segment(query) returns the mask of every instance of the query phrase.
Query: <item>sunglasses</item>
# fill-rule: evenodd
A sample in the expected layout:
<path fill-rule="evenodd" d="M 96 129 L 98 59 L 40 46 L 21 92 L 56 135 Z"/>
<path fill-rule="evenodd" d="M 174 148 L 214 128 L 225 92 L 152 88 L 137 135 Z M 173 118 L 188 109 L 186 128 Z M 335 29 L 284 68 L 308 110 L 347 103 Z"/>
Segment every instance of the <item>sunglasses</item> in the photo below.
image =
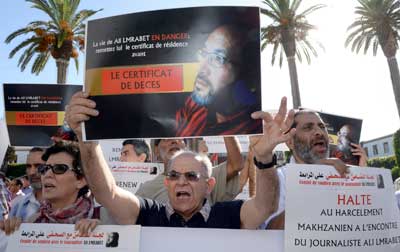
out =
<path fill-rule="evenodd" d="M 47 164 L 43 164 L 39 166 L 38 169 L 39 174 L 43 175 L 50 169 L 51 169 L 53 173 L 58 175 L 63 174 L 70 169 L 73 170 L 68 165 L 64 164 L 57 164 L 51 165 Z"/>
<path fill-rule="evenodd" d="M 194 182 L 200 181 L 199 180 L 202 175 L 199 172 L 191 171 L 183 173 L 178 172 L 174 170 L 171 171 L 166 174 L 168 180 L 175 181 L 179 180 L 179 178 L 183 175 L 187 181 Z"/>

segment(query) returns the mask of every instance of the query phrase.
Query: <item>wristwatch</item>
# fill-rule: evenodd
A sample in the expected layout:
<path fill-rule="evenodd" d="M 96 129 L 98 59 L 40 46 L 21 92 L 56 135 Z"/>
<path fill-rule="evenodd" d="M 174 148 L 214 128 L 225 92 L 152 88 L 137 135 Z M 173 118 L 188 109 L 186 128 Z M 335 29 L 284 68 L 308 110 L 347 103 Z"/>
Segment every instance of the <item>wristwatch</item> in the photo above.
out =
<path fill-rule="evenodd" d="M 273 156 L 273 157 L 271 162 L 269 163 L 265 163 L 267 164 L 258 161 L 255 156 L 253 159 L 255 166 L 259 169 L 266 169 L 274 167 L 277 163 L 277 157 L 274 153 Z"/>

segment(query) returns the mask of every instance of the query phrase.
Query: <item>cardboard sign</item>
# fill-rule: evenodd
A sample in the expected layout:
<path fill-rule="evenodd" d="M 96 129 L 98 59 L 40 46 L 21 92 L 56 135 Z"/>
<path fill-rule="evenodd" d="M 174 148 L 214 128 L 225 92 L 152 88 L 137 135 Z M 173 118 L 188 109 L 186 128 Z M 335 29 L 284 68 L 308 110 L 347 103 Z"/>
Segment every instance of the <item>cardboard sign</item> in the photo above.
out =
<path fill-rule="evenodd" d="M 353 148 L 350 143 L 358 144 L 360 139 L 362 124 L 362 120 L 360 119 L 352 118 L 330 114 L 319 112 L 318 113 L 326 124 L 329 136 L 330 144 L 330 156 L 332 157 L 339 158 L 346 163 L 352 165 L 359 165 L 359 156 L 353 156 L 351 150 Z"/>
<path fill-rule="evenodd" d="M 135 13 L 88 21 L 87 29 L 85 89 L 98 106 L 100 115 L 85 122 L 84 135 L 85 140 L 140 138 L 156 138 L 225 135 L 257 134 L 262 132 L 261 120 L 251 120 L 250 113 L 261 109 L 260 46 L 260 34 L 259 7 L 197 7 L 193 8 L 172 9 Z"/>
<path fill-rule="evenodd" d="M 4 95 L 6 119 L 11 146 L 41 146 L 45 147 L 52 144 L 51 137 L 59 137 L 65 140 L 71 140 L 75 136 L 64 121 L 65 108 L 74 93 L 82 89 L 82 86 L 74 85 L 38 84 L 4 84 Z"/>
<path fill-rule="evenodd" d="M 344 177 L 339 176 L 335 169 L 329 166 L 305 165 L 291 165 L 287 166 L 286 175 L 287 194 L 286 199 L 285 232 L 285 251 L 297 252 L 308 251 L 318 251 L 335 252 L 354 251 L 373 252 L 377 251 L 394 252 L 400 250 L 400 213 L 394 198 L 394 193 L 390 170 L 375 168 L 350 168 L 350 173 Z"/>
<path fill-rule="evenodd" d="M 160 163 L 142 163 L 120 162 L 109 162 L 109 166 L 118 186 L 135 194 L 141 184 L 149 180 L 153 179 L 158 175 L 163 173 L 164 169 L 164 165 Z"/>

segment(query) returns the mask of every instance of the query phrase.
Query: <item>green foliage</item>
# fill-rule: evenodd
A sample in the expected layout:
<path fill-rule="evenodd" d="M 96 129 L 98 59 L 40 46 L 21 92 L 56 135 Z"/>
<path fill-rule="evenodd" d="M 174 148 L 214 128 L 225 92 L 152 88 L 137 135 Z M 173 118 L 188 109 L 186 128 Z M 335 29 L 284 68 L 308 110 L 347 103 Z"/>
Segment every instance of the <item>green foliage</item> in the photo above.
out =
<path fill-rule="evenodd" d="M 396 160 L 394 156 L 389 156 L 391 157 L 376 158 L 368 160 L 368 166 L 371 167 L 382 167 L 384 168 L 391 169 L 396 166 Z"/>
<path fill-rule="evenodd" d="M 17 30 L 13 32 L 5 39 L 5 43 L 9 43 L 17 37 L 22 36 L 28 36 L 9 53 L 9 58 L 13 58 L 18 51 L 23 50 L 18 62 L 18 66 L 23 72 L 28 64 L 34 57 L 34 63 L 32 64 L 31 73 L 38 74 L 43 70 L 51 55 L 55 59 L 63 59 L 69 62 L 70 58 L 77 59 L 79 50 L 83 51 L 84 47 L 85 31 L 85 20 L 99 11 L 89 10 L 84 10 L 78 11 L 77 9 L 81 0 L 25 0 L 30 3 L 32 8 L 36 9 L 46 14 L 49 19 L 48 21 L 32 21 L 25 27 Z M 76 66 L 78 68 L 77 60 L 75 60 Z"/>
<path fill-rule="evenodd" d="M 360 6 L 357 6 L 355 11 L 356 17 L 355 21 L 348 27 L 349 34 L 345 42 L 346 47 L 351 44 L 351 50 L 357 53 L 363 48 L 364 55 L 366 54 L 372 44 L 373 53 L 374 57 L 377 53 L 378 45 L 380 45 L 386 57 L 392 57 L 395 55 L 398 45 L 397 41 L 398 41 L 400 37 L 397 31 L 400 29 L 400 2 L 397 0 L 358 0 Z"/>
<path fill-rule="evenodd" d="M 9 164 L 7 169 L 6 176 L 6 177 L 13 178 L 20 177 L 26 174 L 26 165 L 24 164 Z"/>
<path fill-rule="evenodd" d="M 395 132 L 394 137 L 393 143 L 394 151 L 397 163 L 397 167 L 398 165 L 400 168 L 400 128 L 399 130 Z"/>
<path fill-rule="evenodd" d="M 398 178 L 400 177 L 400 167 L 398 166 L 394 167 L 391 171 L 391 172 L 393 180 L 394 181 Z"/>
<path fill-rule="evenodd" d="M 4 159 L 3 158 L 1 168 L 0 170 L 4 171 L 6 168 L 7 164 L 16 162 L 17 158 L 14 147 L 8 146 Z"/>
<path fill-rule="evenodd" d="M 273 66 L 277 55 L 279 56 L 279 65 L 282 66 L 283 58 L 283 53 L 288 57 L 297 55 L 296 56 L 299 61 L 302 62 L 304 56 L 309 65 L 311 61 L 311 56 L 317 57 L 318 53 L 309 37 L 309 32 L 317 27 L 307 22 L 307 16 L 318 9 L 325 7 L 325 5 L 319 4 L 311 6 L 302 11 L 298 11 L 303 0 L 264 0 L 265 8 L 261 8 L 261 13 L 272 19 L 272 24 L 261 28 L 262 50 L 269 44 L 273 45 L 273 50 L 271 62 Z M 317 42 L 316 43 L 320 48 L 324 49 L 321 43 Z"/>

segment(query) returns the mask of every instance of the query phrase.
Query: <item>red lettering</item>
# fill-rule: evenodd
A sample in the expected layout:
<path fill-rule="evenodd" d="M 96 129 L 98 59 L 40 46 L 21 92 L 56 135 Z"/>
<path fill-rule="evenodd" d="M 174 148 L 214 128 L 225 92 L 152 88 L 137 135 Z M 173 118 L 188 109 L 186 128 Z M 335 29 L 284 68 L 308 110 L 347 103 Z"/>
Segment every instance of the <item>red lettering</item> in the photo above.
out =
<path fill-rule="evenodd" d="M 371 195 L 367 194 L 355 195 L 344 195 L 338 194 L 337 197 L 337 204 L 340 205 L 370 205 L 372 204 L 371 199 Z"/>

